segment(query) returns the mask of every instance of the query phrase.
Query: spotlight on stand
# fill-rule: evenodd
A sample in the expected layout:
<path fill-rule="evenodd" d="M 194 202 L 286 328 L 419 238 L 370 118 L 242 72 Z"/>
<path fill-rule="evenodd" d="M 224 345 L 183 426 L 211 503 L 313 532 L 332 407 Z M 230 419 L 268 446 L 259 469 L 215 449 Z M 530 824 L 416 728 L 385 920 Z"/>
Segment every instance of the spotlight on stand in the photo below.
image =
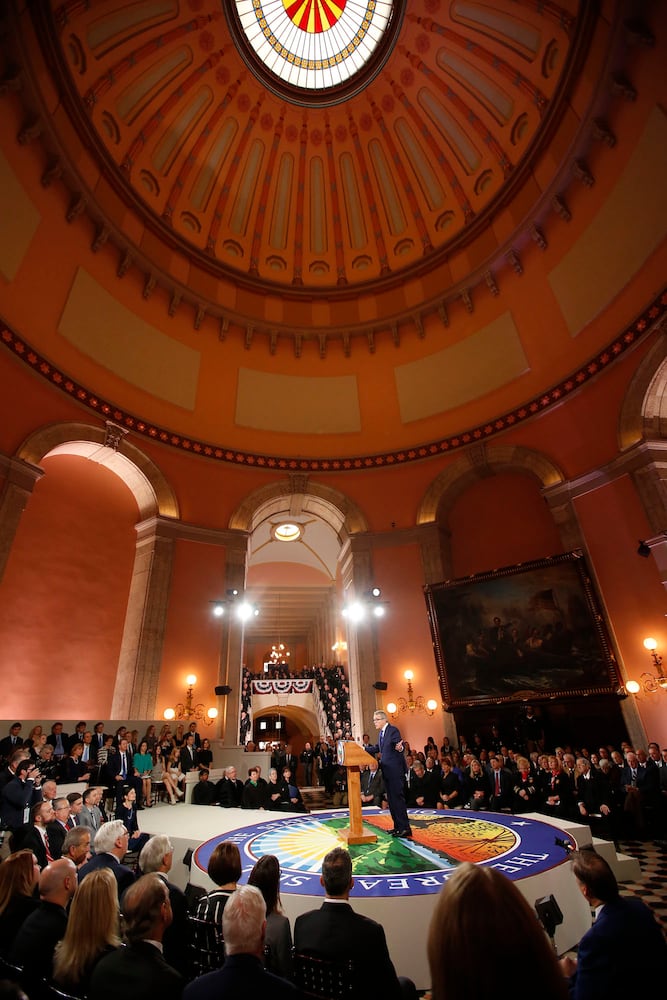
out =
<path fill-rule="evenodd" d="M 360 599 L 345 605 L 342 610 L 342 615 L 354 624 L 361 622 L 370 616 L 377 618 L 385 617 L 388 602 L 381 600 L 381 590 L 377 585 L 364 592 Z"/>

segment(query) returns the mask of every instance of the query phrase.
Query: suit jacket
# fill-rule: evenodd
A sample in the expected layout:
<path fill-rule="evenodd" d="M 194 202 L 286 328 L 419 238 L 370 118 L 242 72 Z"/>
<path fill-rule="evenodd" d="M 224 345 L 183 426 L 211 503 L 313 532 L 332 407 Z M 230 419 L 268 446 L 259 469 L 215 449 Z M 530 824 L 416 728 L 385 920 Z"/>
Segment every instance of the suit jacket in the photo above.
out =
<path fill-rule="evenodd" d="M 79 871 L 78 879 L 79 885 L 88 873 L 101 868 L 110 868 L 117 881 L 118 896 L 120 901 L 121 896 L 125 889 L 135 881 L 135 874 L 130 868 L 120 863 L 113 855 L 106 853 L 101 853 L 93 856 Z"/>
<path fill-rule="evenodd" d="M 182 746 L 180 756 L 180 762 L 181 770 L 185 773 L 193 769 L 197 769 L 197 751 L 194 745 L 191 748 L 186 745 Z"/>
<path fill-rule="evenodd" d="M 90 772 L 91 764 L 87 764 L 75 759 L 70 756 L 66 756 L 61 762 L 60 773 L 61 781 L 66 784 L 75 783 L 79 781 L 84 775 Z"/>
<path fill-rule="evenodd" d="M 374 796 L 372 803 L 364 803 L 362 804 L 381 807 L 383 797 L 385 793 L 384 783 L 381 771 L 379 767 L 374 773 L 369 769 L 363 772 L 360 777 L 362 794 Z"/>
<path fill-rule="evenodd" d="M 68 734 L 63 731 L 60 735 L 64 754 L 66 755 L 69 743 L 69 738 Z M 55 754 L 57 743 L 57 738 L 55 734 L 50 734 L 47 738 L 46 742 L 54 747 L 54 754 Z"/>
<path fill-rule="evenodd" d="M 216 784 L 216 794 L 221 806 L 225 808 L 241 807 L 243 794 L 243 783 L 239 778 L 234 781 L 224 777 Z"/>
<path fill-rule="evenodd" d="M 62 855 L 62 847 L 67 831 L 63 824 L 58 820 L 54 820 L 47 824 L 47 830 L 50 852 L 53 859 L 59 859 Z"/>
<path fill-rule="evenodd" d="M 3 789 L 0 801 L 0 817 L 6 828 L 16 830 L 24 824 L 24 814 L 26 807 L 30 807 L 41 800 L 42 796 L 41 787 L 35 787 L 33 779 L 23 780 L 13 776 L 7 783 Z"/>
<path fill-rule="evenodd" d="M 102 958 L 96 965 L 91 977 L 89 994 L 99 1000 L 117 1000 L 121 997 L 133 1000 L 154 1000 L 156 996 L 177 1000 L 182 996 L 185 981 L 182 975 L 169 965 L 156 947 L 146 941 L 141 941 L 127 945 L 123 945 Z"/>
<path fill-rule="evenodd" d="M 40 869 L 45 868 L 48 863 L 46 848 L 44 841 L 39 831 L 33 824 L 28 824 L 21 838 L 20 843 L 20 849 L 28 849 L 32 851 L 36 858 Z"/>
<path fill-rule="evenodd" d="M 10 952 L 10 962 L 20 967 L 28 967 L 31 979 L 45 978 L 50 980 L 52 969 L 52 960 L 55 947 L 64 935 L 67 925 L 67 913 L 64 907 L 42 900 L 36 910 L 26 918 L 17 934 Z"/>
<path fill-rule="evenodd" d="M 596 775 L 591 769 L 590 776 L 587 780 L 582 774 L 578 776 L 576 784 L 576 802 L 584 804 L 587 814 L 599 813 L 601 805 L 605 804 L 611 808 L 612 803 L 611 790 L 609 784 L 604 777 Z"/>
<path fill-rule="evenodd" d="M 643 982 L 664 982 L 667 975 L 667 942 L 651 910 L 640 899 L 619 897 L 615 901 L 606 903 L 599 912 L 594 924 L 580 941 L 577 954 L 577 972 L 569 979 L 569 992 L 572 1000 L 625 1000 L 637 992 L 637 976 L 639 971 Z M 635 955 L 639 964 L 629 958 Z"/>
<path fill-rule="evenodd" d="M 103 821 L 100 809 L 96 806 L 89 806 L 84 804 L 79 814 L 79 825 L 87 827 L 91 830 L 91 839 L 94 839 L 94 835 L 100 827 Z"/>
<path fill-rule="evenodd" d="M 199 977 L 187 985 L 183 994 L 183 1000 L 261 1000 L 299 1000 L 303 996 L 292 983 L 267 971 L 258 957 L 250 954 L 235 954 L 227 957 L 222 968 Z"/>
<path fill-rule="evenodd" d="M 20 749 L 23 745 L 23 740 L 19 736 L 13 744 L 11 735 L 9 735 L 0 740 L 0 760 L 8 760 L 12 753 L 16 750 Z M 28 756 L 28 752 L 26 749 L 26 756 Z"/>
<path fill-rule="evenodd" d="M 297 917 L 294 927 L 294 944 L 296 953 L 302 952 L 329 959 L 350 959 L 353 963 L 354 997 L 380 997 L 384 1000 L 400 1000 L 401 988 L 389 954 L 383 927 L 375 921 L 355 912 L 349 902 L 325 901 L 320 909 L 308 912 Z"/>
<path fill-rule="evenodd" d="M 396 744 L 401 741 L 401 734 L 397 727 L 387 723 L 383 737 L 381 730 L 378 739 L 378 744 L 369 749 L 373 755 L 380 754 L 380 764 L 385 782 L 391 781 L 395 783 L 404 782 L 406 766 L 403 751 L 396 750 Z"/>

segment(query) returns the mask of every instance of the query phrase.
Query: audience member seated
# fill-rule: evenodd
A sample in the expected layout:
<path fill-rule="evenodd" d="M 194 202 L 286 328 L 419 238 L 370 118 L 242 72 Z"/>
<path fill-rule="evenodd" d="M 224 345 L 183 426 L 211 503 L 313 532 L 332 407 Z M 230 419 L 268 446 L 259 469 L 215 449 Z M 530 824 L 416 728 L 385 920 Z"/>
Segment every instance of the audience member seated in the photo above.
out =
<path fill-rule="evenodd" d="M 54 860 L 62 856 L 62 846 L 69 827 L 69 803 L 66 797 L 60 797 L 55 799 L 53 805 L 54 817 L 46 826 L 49 848 L 51 856 Z"/>
<path fill-rule="evenodd" d="M 345 766 L 341 765 L 337 765 L 334 771 L 332 783 L 333 789 L 332 803 L 335 808 L 348 807 L 348 789 L 347 770 Z"/>
<path fill-rule="evenodd" d="M 93 841 L 94 855 L 79 871 L 79 884 L 83 881 L 89 873 L 100 868 L 110 868 L 116 879 L 119 900 L 127 888 L 135 882 L 135 876 L 133 870 L 122 863 L 128 849 L 129 833 L 122 820 L 114 820 L 102 824 L 95 836 Z"/>
<path fill-rule="evenodd" d="M 161 949 L 165 932 L 172 922 L 172 912 L 167 885 L 157 873 L 142 876 L 126 890 L 122 900 L 122 911 L 124 922 L 124 934 L 127 944 L 116 949 L 99 960 L 91 975 L 90 996 L 98 1000 L 118 1000 L 124 998 L 135 1000 L 154 1000 L 157 996 L 168 1000 L 180 1000 L 185 982 L 181 974 L 167 963 Z"/>
<path fill-rule="evenodd" d="M 19 848 L 24 847 L 31 850 L 37 859 L 41 871 L 54 859 L 50 849 L 48 833 L 48 824 L 53 821 L 55 814 L 51 801 L 38 802 L 31 810 L 31 821 L 26 830 L 21 836 L 20 841 L 16 846 Z"/>
<path fill-rule="evenodd" d="M 152 805 L 152 777 L 154 762 L 152 755 L 150 752 L 147 740 L 144 738 L 139 744 L 138 751 L 133 758 L 133 765 L 142 783 L 142 800 L 145 807 L 149 809 Z"/>
<path fill-rule="evenodd" d="M 172 912 L 172 921 L 163 936 L 163 952 L 166 962 L 188 979 L 189 970 L 190 927 L 188 917 L 188 910 L 185 893 L 167 878 L 173 866 L 174 849 L 168 836 L 159 833 L 151 837 L 142 849 L 139 858 L 139 867 L 142 874 L 156 873 L 163 879 L 168 889 Z"/>
<path fill-rule="evenodd" d="M 210 769 L 213 762 L 213 754 L 210 741 L 208 738 L 203 738 L 200 746 L 197 752 L 197 765 L 200 770 L 205 769 Z"/>
<path fill-rule="evenodd" d="M 79 818 L 80 825 L 88 827 L 92 832 L 93 836 L 100 828 L 104 820 L 100 807 L 103 791 L 101 787 L 90 787 L 83 791 L 83 803 Z"/>
<path fill-rule="evenodd" d="M 67 755 L 67 751 L 69 738 L 68 734 L 64 731 L 62 722 L 54 722 L 51 727 L 51 732 L 47 739 L 47 743 L 53 747 L 53 757 L 58 762 Z"/>
<path fill-rule="evenodd" d="M 513 788 L 512 813 L 519 814 L 535 810 L 538 804 L 537 788 L 535 782 L 535 776 L 531 770 L 529 760 L 522 756 L 517 758 L 517 769 L 513 775 Z"/>
<path fill-rule="evenodd" d="M 574 794 L 575 790 L 572 782 L 564 768 L 557 754 L 548 754 L 549 777 L 548 783 L 538 774 L 538 787 L 543 789 L 544 799 L 540 804 L 536 804 L 534 808 L 547 815 L 562 819 L 573 819 L 575 804 Z"/>
<path fill-rule="evenodd" d="M 473 758 L 465 775 L 465 805 L 474 811 L 488 810 L 490 806 L 491 785 L 488 774 L 484 769 L 481 763 L 477 758 Z"/>
<path fill-rule="evenodd" d="M 79 742 L 72 744 L 68 753 L 61 762 L 60 767 L 60 778 L 61 782 L 68 784 L 89 782 L 91 777 L 91 769 L 90 764 L 85 763 L 81 760 L 83 753 L 83 744 Z"/>
<path fill-rule="evenodd" d="M 427 941 L 427 951 L 431 977 L 431 1000 L 507 997 L 518 1000 L 566 1000 L 567 992 L 555 953 L 532 908 L 516 885 L 496 868 L 465 862 L 459 865 L 440 891 L 430 923 Z"/>
<path fill-rule="evenodd" d="M 279 976 L 291 979 L 293 973 L 292 950 L 292 934 L 289 919 L 283 914 L 280 897 L 280 866 L 277 856 L 268 854 L 262 857 L 256 862 L 248 878 L 248 885 L 253 885 L 261 891 L 266 907 L 266 923 L 264 963 L 267 969 Z"/>
<path fill-rule="evenodd" d="M 368 766 L 361 774 L 360 778 L 362 806 L 372 806 L 381 807 L 385 798 L 385 789 L 382 774 L 379 768 L 379 763 L 376 758 L 369 755 L 369 762 Z"/>
<path fill-rule="evenodd" d="M 450 757 L 446 757 L 441 761 L 442 775 L 438 792 L 437 810 L 459 808 L 463 805 L 463 789 L 460 780 L 453 770 L 452 763 Z"/>
<path fill-rule="evenodd" d="M 199 778 L 197 784 L 193 787 L 191 800 L 193 805 L 212 805 L 217 804 L 217 795 L 216 786 L 209 781 L 210 773 L 208 768 L 202 768 L 199 773 Z"/>
<path fill-rule="evenodd" d="M 21 737 L 22 722 L 15 722 L 10 728 L 8 735 L 0 739 L 0 764 L 5 764 L 11 757 L 14 752 L 24 747 L 24 742 Z M 23 756 L 28 756 L 27 751 Z"/>
<path fill-rule="evenodd" d="M 643 837 L 647 830 L 647 809 L 654 805 L 659 792 L 659 774 L 657 769 L 654 765 L 650 767 L 640 764 L 639 755 L 630 749 L 626 754 L 626 762 L 621 775 L 621 787 L 625 794 L 623 805 L 623 810 L 627 817 L 626 828 L 626 833 Z"/>
<path fill-rule="evenodd" d="M 402 998 L 417 998 L 415 985 L 408 978 L 399 981 L 390 957 L 382 925 L 367 917 L 356 913 L 348 901 L 354 885 L 351 857 L 347 850 L 338 846 L 326 855 L 323 862 L 321 880 L 325 893 L 325 899 L 321 907 L 298 916 L 294 928 L 295 956 L 302 953 L 329 960 L 350 960 L 352 964 L 353 992 L 354 997 L 381 998 L 385 1000 L 398 1000 Z"/>
<path fill-rule="evenodd" d="M 5 956 L 10 952 L 17 932 L 23 922 L 39 905 L 37 890 L 40 876 L 40 869 L 34 854 L 29 849 L 22 849 L 10 855 L 0 864 L 0 953 Z"/>
<path fill-rule="evenodd" d="M 52 974 L 52 963 L 55 947 L 65 933 L 68 917 L 67 908 L 77 888 L 77 873 L 73 862 L 65 857 L 51 862 L 39 875 L 39 906 L 26 918 L 17 932 L 9 957 L 10 962 L 29 974 L 31 980 L 50 979 Z"/>
<path fill-rule="evenodd" d="M 185 736 L 184 742 L 180 750 L 179 764 L 182 772 L 186 774 L 191 771 L 198 771 L 198 751 L 195 742 L 195 732 L 188 732 Z"/>
<path fill-rule="evenodd" d="M 140 832 L 137 815 L 136 792 L 133 787 L 128 787 L 124 789 L 122 804 L 117 807 L 115 816 L 116 820 L 122 821 L 129 834 L 128 850 L 134 852 L 139 852 L 143 847 L 149 838 L 149 834 L 145 832 Z"/>
<path fill-rule="evenodd" d="M 236 888 L 242 872 L 241 858 L 238 847 L 230 841 L 223 841 L 216 845 L 211 854 L 207 869 L 208 874 L 217 887 L 198 899 L 195 914 L 198 919 L 215 923 L 221 930 L 222 926 L 222 914 L 226 904 Z"/>
<path fill-rule="evenodd" d="M 78 872 L 91 857 L 91 831 L 88 827 L 80 825 L 74 827 L 67 833 L 62 845 L 62 856 L 71 859 L 74 863 Z"/>
<path fill-rule="evenodd" d="M 279 779 L 277 770 L 272 767 L 269 772 L 269 779 L 266 786 L 266 807 L 268 810 L 279 811 L 281 800 L 281 783 Z"/>
<path fill-rule="evenodd" d="M 292 773 L 290 767 L 285 767 L 282 773 L 282 780 L 280 783 L 280 811 L 304 813 L 309 811 L 304 803 L 301 792 L 292 779 Z"/>
<path fill-rule="evenodd" d="M 263 965 L 266 921 L 266 906 L 259 888 L 252 885 L 243 885 L 237 890 L 224 911 L 223 919 L 226 959 L 222 968 L 199 977 L 185 987 L 182 1000 L 216 1000 L 227 997 L 231 998 L 244 997 L 260 1000 L 298 1000 L 302 996 L 291 983 L 269 972 Z"/>
<path fill-rule="evenodd" d="M 251 767 L 248 772 L 248 779 L 243 788 L 241 804 L 244 809 L 265 809 L 267 800 L 267 787 L 266 782 L 260 781 L 260 773 L 258 767 Z"/>
<path fill-rule="evenodd" d="M 65 934 L 55 947 L 52 979 L 56 986 L 73 995 L 84 997 L 88 994 L 91 975 L 96 964 L 102 957 L 120 945 L 119 922 L 119 908 L 115 878 L 109 869 L 100 869 L 91 873 L 77 890 L 72 900 Z"/>
<path fill-rule="evenodd" d="M 169 795 L 170 804 L 175 804 L 184 798 L 184 791 L 181 786 L 185 777 L 180 767 L 180 748 L 175 746 L 169 752 L 168 756 L 162 755 L 162 770 L 161 779 Z"/>
<path fill-rule="evenodd" d="M 607 862 L 593 848 L 574 852 L 571 856 L 572 871 L 582 894 L 595 913 L 595 921 L 578 944 L 576 960 L 568 955 L 561 959 L 561 969 L 566 976 L 571 1000 L 598 1000 L 604 998 L 628 998 L 638 990 L 638 974 L 643 984 L 664 983 L 667 972 L 667 944 L 662 930 L 650 909 L 637 897 L 621 897 L 616 879 Z"/>
<path fill-rule="evenodd" d="M 618 834 L 613 813 L 612 800 L 610 785 L 603 772 L 592 768 L 590 761 L 581 755 L 576 762 L 577 772 L 575 800 L 578 813 L 589 825 L 593 834 L 609 840 L 615 840 Z"/>
<path fill-rule="evenodd" d="M 428 808 L 435 809 L 437 805 L 439 784 L 433 775 L 426 772 L 424 763 L 420 760 L 416 760 L 413 765 L 413 774 L 406 797 L 406 805 L 410 808 Z"/>
<path fill-rule="evenodd" d="M 235 766 L 231 765 L 225 768 L 223 776 L 216 786 L 216 798 L 222 808 L 236 808 L 241 807 L 244 787 L 242 781 L 237 778 L 237 771 Z"/>

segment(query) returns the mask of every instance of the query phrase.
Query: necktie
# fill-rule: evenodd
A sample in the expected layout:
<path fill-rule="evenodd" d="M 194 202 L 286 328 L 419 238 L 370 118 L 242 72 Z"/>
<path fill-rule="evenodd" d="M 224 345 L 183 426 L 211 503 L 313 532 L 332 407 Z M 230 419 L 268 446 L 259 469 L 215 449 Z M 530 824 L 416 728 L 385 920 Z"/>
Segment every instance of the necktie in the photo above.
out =
<path fill-rule="evenodd" d="M 85 744 L 82 756 L 82 761 L 84 762 L 88 762 L 88 760 L 89 748 L 87 744 Z"/>
<path fill-rule="evenodd" d="M 74 827 L 74 823 L 71 817 L 70 817 L 66 823 L 66 828 L 68 831 L 72 829 Z"/>
<path fill-rule="evenodd" d="M 124 752 L 121 756 L 121 776 L 124 780 L 127 776 L 126 759 Z"/>
<path fill-rule="evenodd" d="M 499 771 L 496 772 L 495 781 L 495 789 L 496 795 L 500 795 L 500 776 Z"/>
<path fill-rule="evenodd" d="M 51 853 L 50 848 L 48 833 L 44 830 L 44 841 L 45 845 L 47 862 L 51 862 L 54 860 Z"/>
<path fill-rule="evenodd" d="M 381 730 L 379 738 L 379 744 L 380 752 L 382 752 L 384 739 L 384 730 Z"/>

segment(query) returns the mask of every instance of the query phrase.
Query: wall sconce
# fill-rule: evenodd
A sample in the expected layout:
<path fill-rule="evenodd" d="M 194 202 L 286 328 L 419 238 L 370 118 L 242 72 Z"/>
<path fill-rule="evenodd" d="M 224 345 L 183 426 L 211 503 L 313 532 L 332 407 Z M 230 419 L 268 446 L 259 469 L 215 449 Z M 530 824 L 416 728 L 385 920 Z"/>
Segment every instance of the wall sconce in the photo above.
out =
<path fill-rule="evenodd" d="M 345 605 L 342 610 L 342 615 L 351 622 L 356 624 L 364 620 L 369 616 L 380 618 L 384 616 L 386 612 L 387 602 L 380 600 L 381 596 L 381 591 L 379 587 L 374 587 L 364 593 L 361 599 L 357 600 Z"/>
<path fill-rule="evenodd" d="M 422 712 L 432 717 L 439 704 L 433 699 L 426 700 L 421 696 L 414 697 L 412 682 L 414 675 L 413 670 L 406 670 L 403 675 L 407 683 L 407 698 L 399 697 L 397 704 L 390 701 L 387 705 L 387 711 L 394 719 L 399 712 L 404 712 L 409 711 L 412 715 L 416 712 Z"/>
<path fill-rule="evenodd" d="M 648 671 L 642 673 L 639 682 L 635 680 L 628 680 L 625 685 L 626 691 L 631 694 L 638 694 L 642 689 L 647 693 L 655 693 L 660 689 L 667 690 L 667 676 L 663 673 L 662 664 L 662 656 L 656 652 L 657 646 L 657 641 L 650 637 L 643 640 L 643 644 L 646 649 L 650 651 L 652 659 L 656 672 L 655 674 Z"/>
<path fill-rule="evenodd" d="M 187 688 L 184 703 L 177 703 L 174 708 L 167 708 L 162 715 L 168 721 L 185 719 L 189 720 L 203 721 L 205 725 L 211 725 L 218 715 L 218 709 L 214 707 L 206 709 L 202 703 L 194 704 L 194 688 L 197 682 L 197 675 L 191 674 L 186 677 Z"/>

